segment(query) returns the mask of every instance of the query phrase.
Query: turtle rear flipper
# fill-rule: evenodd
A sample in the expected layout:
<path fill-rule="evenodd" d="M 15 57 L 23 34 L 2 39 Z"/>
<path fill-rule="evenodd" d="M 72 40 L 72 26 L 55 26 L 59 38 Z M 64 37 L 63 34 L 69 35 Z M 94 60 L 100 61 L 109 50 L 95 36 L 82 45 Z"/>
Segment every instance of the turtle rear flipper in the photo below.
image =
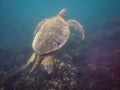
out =
<path fill-rule="evenodd" d="M 34 51 L 30 57 L 27 62 L 22 68 L 23 70 L 25 68 L 33 62 L 34 62 L 34 61 L 36 57 L 36 53 Z"/>
<path fill-rule="evenodd" d="M 45 56 L 45 57 L 41 63 L 42 67 L 42 69 L 47 71 L 49 75 L 50 74 L 53 72 L 54 63 L 54 59 L 53 55 L 49 55 Z"/>
<path fill-rule="evenodd" d="M 36 60 L 31 70 L 30 71 L 31 74 L 38 66 L 43 58 L 43 56 L 39 55 L 37 55 L 36 58 Z"/>

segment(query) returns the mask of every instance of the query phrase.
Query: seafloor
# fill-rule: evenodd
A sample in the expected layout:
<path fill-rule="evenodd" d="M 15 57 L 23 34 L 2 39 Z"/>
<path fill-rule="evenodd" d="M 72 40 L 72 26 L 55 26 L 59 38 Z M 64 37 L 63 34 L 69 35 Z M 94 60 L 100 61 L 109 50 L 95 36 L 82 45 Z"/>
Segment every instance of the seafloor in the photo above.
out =
<path fill-rule="evenodd" d="M 0 84 L 0 90 L 120 90 L 120 22 L 111 22 L 113 23 L 108 22 L 107 24 L 94 26 L 90 28 L 89 33 L 86 29 L 86 38 L 84 41 L 80 40 L 79 35 L 76 33 L 72 33 L 69 39 L 67 44 L 57 52 L 54 53 L 56 59 L 55 60 L 54 72 L 53 73 L 49 75 L 39 67 L 31 74 L 29 74 L 29 69 L 30 71 L 31 66 L 20 72 L 18 72 L 18 69 L 23 66 L 32 52 L 31 46 L 29 45 L 30 43 L 23 40 L 19 40 L 19 42 L 25 42 L 20 45 L 16 45 L 15 43 L 10 43 L 3 41 L 0 42 L 1 45 L 0 50 L 0 79 L 1 77 Z M 23 36 L 24 38 L 24 33 Z"/>

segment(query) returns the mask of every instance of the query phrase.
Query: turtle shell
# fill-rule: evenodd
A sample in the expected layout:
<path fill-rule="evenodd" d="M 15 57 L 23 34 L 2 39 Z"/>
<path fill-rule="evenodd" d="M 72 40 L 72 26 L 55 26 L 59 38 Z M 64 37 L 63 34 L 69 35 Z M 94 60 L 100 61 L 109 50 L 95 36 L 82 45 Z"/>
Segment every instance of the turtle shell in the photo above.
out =
<path fill-rule="evenodd" d="M 68 25 L 66 21 L 62 18 L 58 16 L 54 17 L 53 17 L 44 22 L 40 28 L 39 29 L 34 38 L 32 46 L 34 51 L 37 53 L 42 54 L 40 55 L 50 53 L 59 49 L 66 43 L 69 37 L 70 33 Z"/>

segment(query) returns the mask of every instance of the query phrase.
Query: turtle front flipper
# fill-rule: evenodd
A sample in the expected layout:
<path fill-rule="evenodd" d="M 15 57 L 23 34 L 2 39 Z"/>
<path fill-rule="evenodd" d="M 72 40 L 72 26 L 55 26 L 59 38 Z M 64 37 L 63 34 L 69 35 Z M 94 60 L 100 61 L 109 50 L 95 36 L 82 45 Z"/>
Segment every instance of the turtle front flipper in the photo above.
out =
<path fill-rule="evenodd" d="M 27 67 L 29 65 L 35 60 L 36 54 L 34 51 L 30 57 L 27 62 L 22 68 L 23 69 Z"/>
<path fill-rule="evenodd" d="M 80 32 L 81 33 L 81 37 L 83 41 L 85 39 L 85 35 L 84 30 L 82 26 L 78 21 L 74 20 L 70 20 L 67 22 L 69 26 L 73 27 L 75 30 Z"/>
<path fill-rule="evenodd" d="M 47 17 L 46 19 L 45 19 L 38 23 L 38 24 L 35 29 L 34 34 L 34 35 L 39 31 L 41 27 L 48 19 Z"/>
<path fill-rule="evenodd" d="M 53 71 L 54 63 L 54 59 L 53 55 L 49 55 L 45 56 L 45 57 L 41 63 L 42 66 L 44 70 L 45 70 L 49 73 L 47 74 L 51 74 Z"/>

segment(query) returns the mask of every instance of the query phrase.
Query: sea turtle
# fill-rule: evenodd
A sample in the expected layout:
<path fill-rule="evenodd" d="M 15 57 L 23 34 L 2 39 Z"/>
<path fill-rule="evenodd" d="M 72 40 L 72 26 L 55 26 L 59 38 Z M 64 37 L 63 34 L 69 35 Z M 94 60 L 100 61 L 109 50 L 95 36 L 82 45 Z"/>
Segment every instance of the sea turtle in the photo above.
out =
<path fill-rule="evenodd" d="M 66 21 L 64 20 L 66 13 L 66 9 L 62 9 L 58 14 L 58 15 L 53 17 L 42 20 L 37 26 L 35 30 L 35 36 L 33 40 L 32 47 L 34 51 L 30 58 L 29 59 L 25 66 L 23 66 L 23 68 L 27 67 L 29 64 L 35 61 L 35 62 L 30 72 L 30 73 L 34 71 L 33 70 L 41 63 L 41 66 L 42 64 L 44 70 L 46 70 L 50 75 L 53 72 L 54 60 L 53 52 L 56 51 L 62 47 L 67 41 L 70 35 L 70 26 L 74 28 L 76 30 L 81 33 L 81 37 L 83 41 L 85 37 L 85 36 L 83 28 L 79 22 L 75 20 L 70 20 Z"/>

